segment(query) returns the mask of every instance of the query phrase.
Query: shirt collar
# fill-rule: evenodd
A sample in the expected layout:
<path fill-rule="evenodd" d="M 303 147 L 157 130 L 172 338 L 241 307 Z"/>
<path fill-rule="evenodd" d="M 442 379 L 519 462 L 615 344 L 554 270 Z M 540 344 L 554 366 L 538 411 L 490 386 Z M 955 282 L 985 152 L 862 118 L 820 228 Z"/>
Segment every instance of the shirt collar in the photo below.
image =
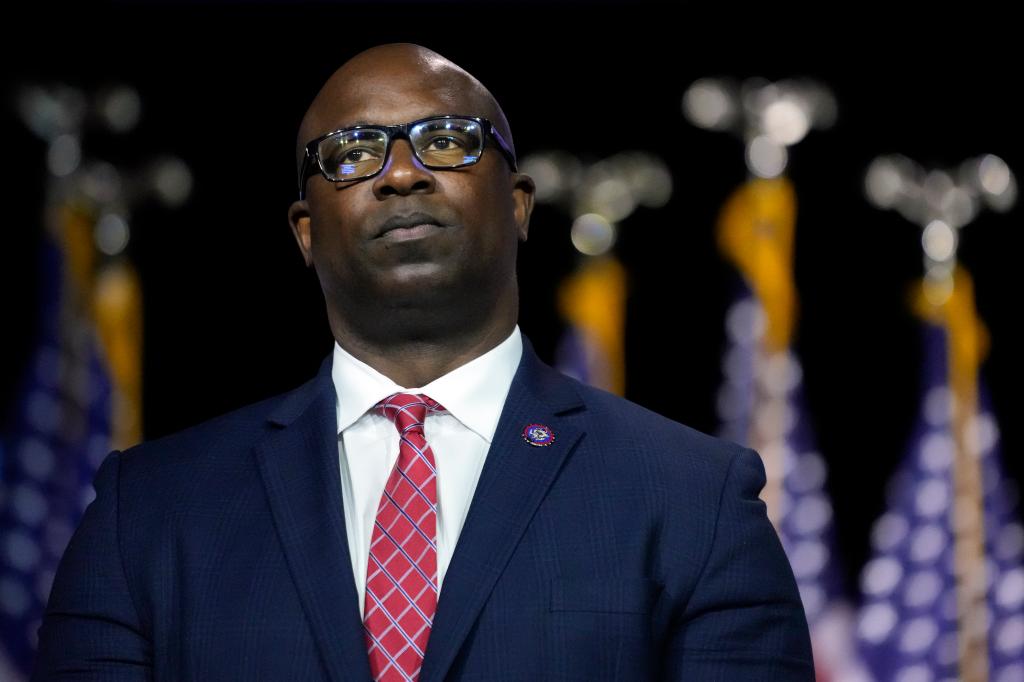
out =
<path fill-rule="evenodd" d="M 332 361 L 332 379 L 335 387 L 337 422 L 339 435 L 381 400 L 396 392 L 423 393 L 440 403 L 460 422 L 490 443 L 493 437 L 505 400 L 521 358 L 523 345 L 519 328 L 518 324 L 504 341 L 485 353 L 420 388 L 403 388 L 367 364 L 357 359 L 335 342 Z"/>

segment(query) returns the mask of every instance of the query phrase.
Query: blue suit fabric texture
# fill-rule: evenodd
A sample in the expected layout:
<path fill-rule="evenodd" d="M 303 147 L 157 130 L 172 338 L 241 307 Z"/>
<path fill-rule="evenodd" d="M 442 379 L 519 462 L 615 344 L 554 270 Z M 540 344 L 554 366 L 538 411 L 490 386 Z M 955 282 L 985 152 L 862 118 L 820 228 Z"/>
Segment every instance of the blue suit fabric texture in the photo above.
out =
<path fill-rule="evenodd" d="M 758 495 L 766 479 L 756 451 L 682 425 L 618 396 L 580 383 L 543 363 L 524 335 L 523 351 L 444 583 L 419 678 L 420 682 L 560 680 L 814 680 L 808 629 L 793 573 Z M 177 433 L 107 454 L 94 479 L 96 494 L 61 559 L 39 632 L 39 650 L 31 680 L 284 681 L 366 682 L 372 678 L 347 543 L 340 482 L 332 356 L 328 354 L 314 379 L 289 392 L 246 406 Z M 548 426 L 555 440 L 544 447 L 531 444 L 523 431 L 531 423 Z"/>

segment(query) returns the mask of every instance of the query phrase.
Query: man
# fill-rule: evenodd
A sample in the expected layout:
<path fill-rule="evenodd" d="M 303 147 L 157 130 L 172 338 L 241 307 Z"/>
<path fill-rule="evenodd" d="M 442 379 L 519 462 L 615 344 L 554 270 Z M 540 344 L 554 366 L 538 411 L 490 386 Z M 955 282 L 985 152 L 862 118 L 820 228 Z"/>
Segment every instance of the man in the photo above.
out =
<path fill-rule="evenodd" d="M 483 680 L 812 679 L 807 628 L 792 573 L 757 495 L 765 480 L 756 452 L 697 432 L 611 394 L 580 384 L 543 364 L 517 326 L 516 251 L 527 237 L 535 184 L 517 169 L 512 135 L 499 105 L 479 81 L 438 54 L 410 44 L 373 47 L 348 61 L 324 85 L 302 121 L 299 136 L 300 199 L 289 209 L 289 221 L 305 261 L 319 276 L 336 344 L 315 378 L 297 389 L 170 436 L 108 455 L 95 478 L 96 495 L 62 560 L 41 630 L 36 678 L 208 680 Z"/>

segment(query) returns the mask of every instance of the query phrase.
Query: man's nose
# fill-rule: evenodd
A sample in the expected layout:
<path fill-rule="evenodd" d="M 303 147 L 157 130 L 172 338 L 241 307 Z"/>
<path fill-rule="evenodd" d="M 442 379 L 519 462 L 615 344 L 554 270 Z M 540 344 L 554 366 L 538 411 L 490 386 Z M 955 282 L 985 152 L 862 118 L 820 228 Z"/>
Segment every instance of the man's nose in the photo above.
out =
<path fill-rule="evenodd" d="M 392 143 L 390 151 L 384 167 L 374 179 L 373 190 L 379 199 L 394 195 L 406 195 L 412 193 L 434 192 L 435 180 L 433 172 L 422 165 L 413 152 L 410 142 L 405 139 L 396 139 Z"/>

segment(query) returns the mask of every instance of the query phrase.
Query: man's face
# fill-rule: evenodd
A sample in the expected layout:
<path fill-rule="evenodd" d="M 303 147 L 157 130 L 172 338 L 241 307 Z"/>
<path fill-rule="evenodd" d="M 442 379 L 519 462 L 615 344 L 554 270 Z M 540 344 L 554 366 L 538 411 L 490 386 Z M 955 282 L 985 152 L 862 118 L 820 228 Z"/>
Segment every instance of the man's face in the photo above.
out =
<path fill-rule="evenodd" d="M 518 181 L 494 141 L 488 138 L 482 157 L 475 165 L 449 170 L 427 170 L 414 156 L 407 138 L 393 139 L 385 166 L 374 178 L 333 184 L 317 172 L 306 181 L 308 217 L 302 217 L 301 202 L 294 204 L 289 216 L 307 262 L 315 266 L 331 312 L 338 314 L 371 303 L 391 308 L 428 309 L 434 306 L 450 306 L 467 297 L 499 292 L 514 277 L 517 242 L 526 239 L 532 199 L 532 183 Z M 317 135 L 356 124 L 400 124 L 433 115 L 460 114 L 488 117 L 489 112 L 455 79 L 422 73 L 401 64 L 348 78 L 321 102 L 316 114 Z M 415 222 L 435 222 L 441 225 L 386 231 L 387 222 L 421 214 Z"/>

